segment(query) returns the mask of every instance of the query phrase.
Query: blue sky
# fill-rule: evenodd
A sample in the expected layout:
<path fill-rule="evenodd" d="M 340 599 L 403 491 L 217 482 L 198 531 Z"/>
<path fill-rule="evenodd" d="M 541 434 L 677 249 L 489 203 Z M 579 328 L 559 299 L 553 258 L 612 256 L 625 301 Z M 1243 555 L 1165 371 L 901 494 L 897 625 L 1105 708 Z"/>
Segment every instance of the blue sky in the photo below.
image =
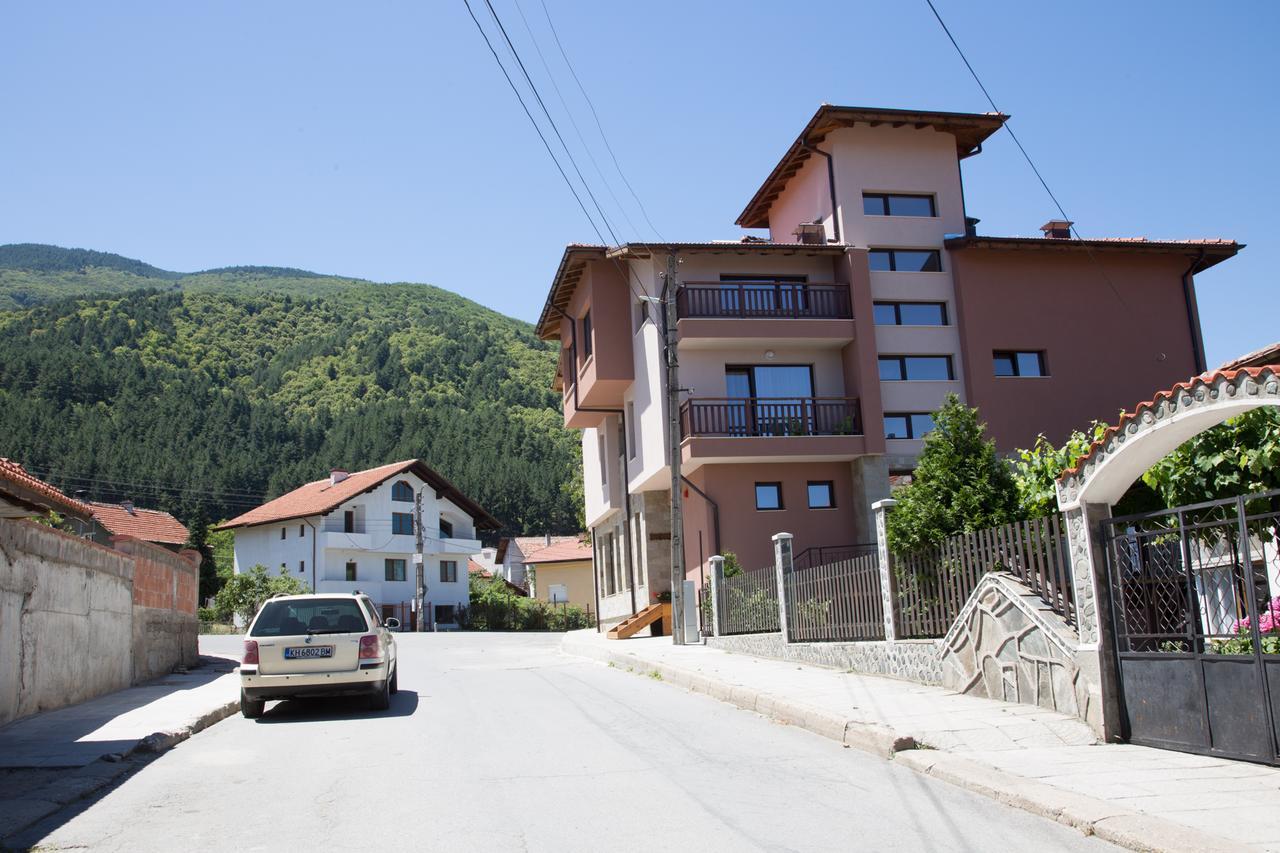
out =
<path fill-rule="evenodd" d="M 179 271 L 237 264 L 294 266 L 379 280 L 429 281 L 521 318 L 535 319 L 565 242 L 596 240 L 457 0 L 431 2 L 113 3 L 10 4 L 0 40 L 5 122 L 0 137 L 0 242 L 42 242 L 111 251 Z M 1280 185 L 1276 154 L 1279 4 L 1163 2 L 935 2 L 1084 236 L 1233 237 L 1250 245 L 1242 255 L 1199 277 L 1198 289 L 1210 365 L 1280 338 L 1268 303 L 1280 241 L 1274 196 Z M 595 103 L 618 158 L 657 227 L 669 239 L 733 238 L 737 213 L 820 102 L 981 112 L 989 108 L 923 2 L 579 2 L 546 0 L 567 50 Z M 1055 210 L 1003 132 L 964 166 L 968 208 L 986 234 L 1032 234 Z M 610 165 L 584 105 L 560 62 L 537 0 L 492 0 L 540 84 L 546 79 L 518 12 L 523 9 L 602 168 Z M 545 96 L 574 148 L 578 142 L 549 84 Z M 585 154 L 575 152 L 605 205 L 613 204 Z M 651 239 L 612 213 L 620 237 Z M 620 197 L 629 198 L 614 173 L 605 169 Z"/>

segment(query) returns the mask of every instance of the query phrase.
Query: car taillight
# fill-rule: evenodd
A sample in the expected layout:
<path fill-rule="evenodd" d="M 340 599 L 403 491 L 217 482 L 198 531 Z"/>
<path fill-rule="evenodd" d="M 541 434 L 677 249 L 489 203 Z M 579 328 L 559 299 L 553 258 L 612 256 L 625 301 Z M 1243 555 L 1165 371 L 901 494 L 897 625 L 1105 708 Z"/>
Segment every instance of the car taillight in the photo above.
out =
<path fill-rule="evenodd" d="M 258 643 L 253 640 L 245 640 L 242 664 L 259 664 L 259 658 Z"/>
<path fill-rule="evenodd" d="M 378 659 L 381 655 L 381 646 L 379 637 L 376 635 L 365 635 L 360 638 L 359 655 L 359 659 Z"/>

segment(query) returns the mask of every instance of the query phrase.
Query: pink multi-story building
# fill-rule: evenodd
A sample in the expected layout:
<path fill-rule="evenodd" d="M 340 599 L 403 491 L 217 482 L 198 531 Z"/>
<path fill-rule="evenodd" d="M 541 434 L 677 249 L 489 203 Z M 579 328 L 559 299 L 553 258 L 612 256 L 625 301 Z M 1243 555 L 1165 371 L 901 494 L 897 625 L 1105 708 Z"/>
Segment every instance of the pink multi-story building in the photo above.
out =
<path fill-rule="evenodd" d="M 911 471 L 938 406 L 951 392 L 979 410 L 1001 452 L 1029 446 L 1040 432 L 1057 441 L 1096 418 L 1114 418 L 1120 407 L 1205 368 L 1192 276 L 1235 254 L 1242 246 L 1226 240 L 1073 239 L 1069 223 L 1051 219 L 1038 237 L 979 237 L 965 207 L 961 167 L 1003 123 L 1007 116 L 823 106 L 818 110 L 736 220 L 743 229 L 768 229 L 768 236 L 725 241 L 566 247 L 538 326 L 541 337 L 562 343 L 557 385 L 563 391 L 565 426 L 582 430 L 586 522 L 593 534 L 601 614 L 606 623 L 627 616 L 670 587 L 670 519 L 662 310 L 642 297 L 661 294 L 670 252 L 677 253 L 685 553 L 689 579 L 703 578 L 711 555 L 732 550 L 748 570 L 772 563 L 772 534 L 790 531 L 798 559 L 817 559 L 875 541 L 871 504 L 889 494 L 890 476 Z"/>

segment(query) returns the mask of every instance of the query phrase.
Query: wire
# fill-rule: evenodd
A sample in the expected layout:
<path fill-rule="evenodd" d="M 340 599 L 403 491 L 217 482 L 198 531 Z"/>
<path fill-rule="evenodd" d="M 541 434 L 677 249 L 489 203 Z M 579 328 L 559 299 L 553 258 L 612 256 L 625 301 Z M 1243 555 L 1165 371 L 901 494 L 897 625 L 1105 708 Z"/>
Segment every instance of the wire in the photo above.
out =
<path fill-rule="evenodd" d="M 1128 305 L 1087 242 L 1083 239 L 1025 148 L 1014 131 L 1010 123 L 1007 119 L 1002 125 L 1012 139 L 1055 206 L 1064 221 L 1068 222 L 1070 231 L 1081 244 L 1121 305 L 1128 309 Z M 932 0 L 925 0 L 930 9 L 994 111 L 1003 114 L 997 105 L 939 13 Z"/>
<path fill-rule="evenodd" d="M 545 0 L 540 0 L 549 27 L 561 55 L 591 112 L 599 133 L 618 173 L 637 205 L 643 217 L 660 242 L 666 242 L 664 237 L 653 223 L 638 195 L 627 178 L 620 165 L 617 157 L 604 131 L 601 121 L 592 101 L 576 72 L 562 43 L 551 17 Z"/>

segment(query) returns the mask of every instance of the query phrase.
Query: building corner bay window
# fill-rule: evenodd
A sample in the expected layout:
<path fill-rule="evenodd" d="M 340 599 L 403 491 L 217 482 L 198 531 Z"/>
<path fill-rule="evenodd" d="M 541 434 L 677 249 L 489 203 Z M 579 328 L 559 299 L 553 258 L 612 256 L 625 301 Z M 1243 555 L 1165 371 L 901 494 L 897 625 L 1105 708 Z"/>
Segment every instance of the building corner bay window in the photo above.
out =
<path fill-rule="evenodd" d="M 948 326 L 946 307 L 945 303 L 937 302 L 875 302 L 873 306 L 874 325 L 901 326 Z"/>
<path fill-rule="evenodd" d="M 935 249 L 895 249 L 873 248 L 868 251 L 868 259 L 870 270 L 874 272 L 937 272 L 942 271 L 940 251 Z"/>
<path fill-rule="evenodd" d="M 879 356 L 879 378 L 883 381 L 949 381 L 955 378 L 951 356 L 917 355 L 906 355 L 902 356 Z"/>
<path fill-rule="evenodd" d="M 1045 366 L 1045 359 L 1043 351 L 995 351 L 993 355 L 995 375 L 999 377 L 1040 377 L 1048 375 Z"/>
<path fill-rule="evenodd" d="M 885 439 L 921 439 L 934 428 L 932 413 L 902 413 L 884 413 Z"/>

